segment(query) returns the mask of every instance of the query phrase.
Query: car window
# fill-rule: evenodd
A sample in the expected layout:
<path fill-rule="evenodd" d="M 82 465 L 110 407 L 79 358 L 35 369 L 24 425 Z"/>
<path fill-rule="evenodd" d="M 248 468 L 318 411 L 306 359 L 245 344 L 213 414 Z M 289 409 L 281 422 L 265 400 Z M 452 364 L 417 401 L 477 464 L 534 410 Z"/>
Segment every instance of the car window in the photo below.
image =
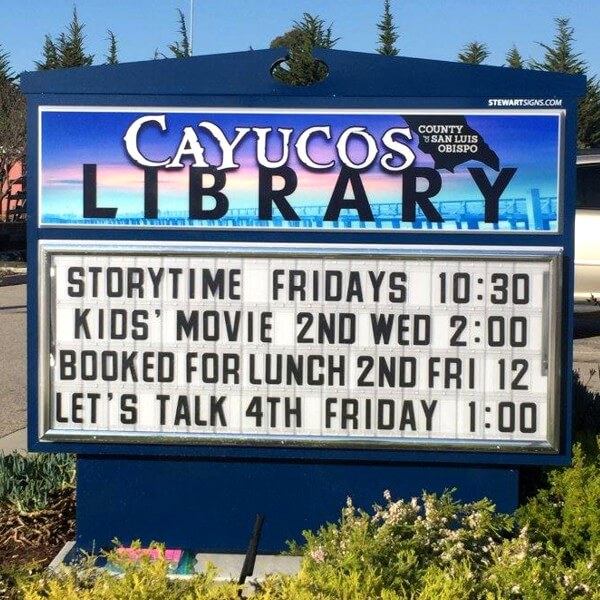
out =
<path fill-rule="evenodd" d="M 578 165 L 577 170 L 577 195 L 576 208 L 600 209 L 600 164 L 592 165 Z"/>

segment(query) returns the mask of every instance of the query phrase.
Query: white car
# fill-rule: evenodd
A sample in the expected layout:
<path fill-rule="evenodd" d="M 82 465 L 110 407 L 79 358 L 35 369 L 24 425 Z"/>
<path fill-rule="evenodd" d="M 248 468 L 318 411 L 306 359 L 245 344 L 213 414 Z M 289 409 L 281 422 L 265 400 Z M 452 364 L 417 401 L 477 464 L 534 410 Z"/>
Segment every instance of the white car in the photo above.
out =
<path fill-rule="evenodd" d="M 575 227 L 575 288 L 574 299 L 576 304 L 595 305 L 594 298 L 599 302 L 596 306 L 600 307 L 600 149 L 580 151 L 577 158 L 577 193 Z"/>

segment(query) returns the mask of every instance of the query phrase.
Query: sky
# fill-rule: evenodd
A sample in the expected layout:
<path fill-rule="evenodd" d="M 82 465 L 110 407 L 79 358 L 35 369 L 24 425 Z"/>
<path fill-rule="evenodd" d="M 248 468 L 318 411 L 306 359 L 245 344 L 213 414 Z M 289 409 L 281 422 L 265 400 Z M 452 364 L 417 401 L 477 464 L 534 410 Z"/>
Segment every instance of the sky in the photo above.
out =
<path fill-rule="evenodd" d="M 333 24 L 333 35 L 340 38 L 336 49 L 373 53 L 378 45 L 376 24 L 380 19 L 384 0 L 194 0 L 193 29 L 190 17 L 191 0 L 18 0 L 0 0 L 0 6 L 4 4 L 0 21 L 0 44 L 10 55 L 15 72 L 35 69 L 34 60 L 41 60 L 44 35 L 58 36 L 69 24 L 74 4 L 85 27 L 87 50 L 95 55 L 95 64 L 104 62 L 108 47 L 107 30 L 112 30 L 117 37 L 120 62 L 128 62 L 152 59 L 155 50 L 169 54 L 167 46 L 178 39 L 178 7 L 186 14 L 189 29 L 193 31 L 193 52 L 203 55 L 267 48 L 272 39 L 290 29 L 294 21 L 302 18 L 303 11 L 321 16 L 327 24 Z M 514 43 L 525 58 L 541 58 L 542 50 L 536 42 L 551 42 L 555 31 L 554 17 L 569 17 L 575 30 L 576 48 L 588 62 L 591 74 L 600 74 L 600 39 L 597 34 L 600 23 L 600 0 L 427 0 L 391 0 L 392 13 L 400 35 L 397 45 L 403 56 L 456 61 L 457 52 L 466 44 L 475 40 L 487 43 L 491 54 L 486 64 L 499 65 L 504 63 L 506 53 Z"/>

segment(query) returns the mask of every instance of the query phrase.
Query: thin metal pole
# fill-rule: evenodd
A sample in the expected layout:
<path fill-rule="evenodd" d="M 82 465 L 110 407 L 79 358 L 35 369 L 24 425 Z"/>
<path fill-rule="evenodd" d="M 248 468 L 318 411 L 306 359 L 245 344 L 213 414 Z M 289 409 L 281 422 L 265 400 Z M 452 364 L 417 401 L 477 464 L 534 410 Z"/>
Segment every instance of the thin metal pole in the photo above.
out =
<path fill-rule="evenodd" d="M 190 55 L 193 55 L 193 39 L 194 19 L 194 0 L 190 0 Z"/>

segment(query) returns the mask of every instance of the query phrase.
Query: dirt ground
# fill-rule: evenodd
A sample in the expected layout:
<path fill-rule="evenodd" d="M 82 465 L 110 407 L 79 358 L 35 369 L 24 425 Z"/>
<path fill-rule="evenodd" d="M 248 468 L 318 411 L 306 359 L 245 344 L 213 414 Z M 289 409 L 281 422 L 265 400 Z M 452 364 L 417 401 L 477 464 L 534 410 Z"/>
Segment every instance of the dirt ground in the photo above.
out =
<path fill-rule="evenodd" d="M 67 541 L 73 540 L 75 531 L 75 507 L 74 490 L 67 489 L 59 492 L 55 495 L 50 505 L 45 509 L 29 513 L 21 513 L 14 508 L 0 507 L 0 573 L 14 567 L 22 567 L 34 564 L 39 567 L 47 566 Z"/>

